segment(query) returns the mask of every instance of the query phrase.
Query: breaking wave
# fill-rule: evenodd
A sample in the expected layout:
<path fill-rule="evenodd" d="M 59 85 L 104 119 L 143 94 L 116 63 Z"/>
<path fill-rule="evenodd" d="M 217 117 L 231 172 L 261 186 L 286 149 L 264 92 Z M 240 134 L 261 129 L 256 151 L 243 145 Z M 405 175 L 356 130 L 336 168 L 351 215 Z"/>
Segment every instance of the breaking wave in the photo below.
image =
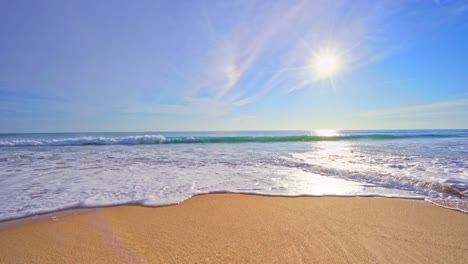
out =
<path fill-rule="evenodd" d="M 147 135 L 119 137 L 85 137 L 67 138 L 45 139 L 20 139 L 0 140 L 0 147 L 33 146 L 75 146 L 98 145 L 130 145 L 153 144 L 179 144 L 202 143 L 263 143 L 286 142 L 306 142 L 329 141 L 341 141 L 346 140 L 350 141 L 357 140 L 376 140 L 428 138 L 444 138 L 457 137 L 457 135 L 437 134 L 411 134 L 407 135 L 371 134 L 364 134 L 360 135 L 321 136 L 302 135 L 304 136 L 235 136 L 225 137 L 221 136 L 183 137 L 166 137 L 162 135 Z"/>

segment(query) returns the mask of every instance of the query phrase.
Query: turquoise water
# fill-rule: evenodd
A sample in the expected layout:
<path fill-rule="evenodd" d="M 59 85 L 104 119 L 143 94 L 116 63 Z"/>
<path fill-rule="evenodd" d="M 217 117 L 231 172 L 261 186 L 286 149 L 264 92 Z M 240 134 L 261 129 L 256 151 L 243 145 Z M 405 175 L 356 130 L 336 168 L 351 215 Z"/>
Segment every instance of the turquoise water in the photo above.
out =
<path fill-rule="evenodd" d="M 0 219 L 9 219 L 68 208 L 137 203 L 144 205 L 161 205 L 177 203 L 197 194 L 217 192 L 228 192 L 294 196 L 301 195 L 379 196 L 424 199 L 439 205 L 468 212 L 468 130 L 368 130 L 364 131 L 256 131 L 234 132 L 160 132 L 104 133 L 16 134 L 0 134 Z"/>
<path fill-rule="evenodd" d="M 449 138 L 460 138 L 467 137 L 467 132 L 463 130 L 398 130 L 371 131 L 328 131 L 319 133 L 312 131 L 253 131 L 231 132 L 158 132 L 149 133 L 147 132 L 123 133 L 72 133 L 28 134 L 6 134 L 0 135 L 0 146 L 73 146 L 96 145 L 127 145 L 150 144 L 179 144 L 202 143 L 242 143 L 257 142 L 261 143 L 292 142 L 332 141 L 351 140 L 360 140 L 364 139 L 377 140 L 402 139 L 426 139 Z"/>

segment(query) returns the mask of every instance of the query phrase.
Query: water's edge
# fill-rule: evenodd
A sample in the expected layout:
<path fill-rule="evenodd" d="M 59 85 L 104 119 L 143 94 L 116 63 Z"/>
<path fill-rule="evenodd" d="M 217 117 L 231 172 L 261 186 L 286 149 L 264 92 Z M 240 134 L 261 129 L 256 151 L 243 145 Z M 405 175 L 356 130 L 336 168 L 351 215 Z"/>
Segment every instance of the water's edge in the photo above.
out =
<path fill-rule="evenodd" d="M 437 203 L 426 198 L 410 197 L 404 197 L 400 196 L 396 197 L 380 195 L 306 195 L 308 194 L 300 195 L 289 195 L 267 194 L 257 193 L 241 192 L 219 191 L 196 194 L 176 203 L 155 205 L 146 205 L 134 202 L 95 206 L 74 206 L 61 208 L 56 210 L 46 211 L 42 212 L 18 217 L 6 218 L 0 220 L 0 231 L 32 223 L 49 220 L 56 220 L 62 217 L 74 214 L 89 212 L 104 208 L 110 208 L 124 206 L 135 206 L 149 208 L 157 208 L 175 206 L 198 196 L 203 196 L 217 194 L 231 194 L 255 196 L 289 198 L 377 198 L 397 200 L 403 200 L 422 201 L 427 202 L 435 206 L 446 209 L 468 214 L 467 210 L 445 206 Z"/>

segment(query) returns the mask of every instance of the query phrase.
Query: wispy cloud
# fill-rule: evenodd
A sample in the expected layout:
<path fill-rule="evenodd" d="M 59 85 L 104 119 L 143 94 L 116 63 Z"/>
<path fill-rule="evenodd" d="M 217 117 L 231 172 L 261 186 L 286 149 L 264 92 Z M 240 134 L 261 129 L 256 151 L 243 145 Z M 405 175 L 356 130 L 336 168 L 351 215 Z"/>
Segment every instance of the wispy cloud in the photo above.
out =
<path fill-rule="evenodd" d="M 215 100 L 207 98 L 186 98 L 183 104 L 137 104 L 130 106 L 121 107 L 118 111 L 127 114 L 138 114 L 143 113 L 148 114 L 169 115 L 189 117 L 221 117 L 231 113 L 235 105 L 225 103 Z"/>
<path fill-rule="evenodd" d="M 394 53 L 394 49 L 374 50 L 375 39 L 380 41 L 385 32 L 381 32 L 380 25 L 385 18 L 384 11 L 400 6 L 392 1 L 384 1 L 374 5 L 363 3 L 345 3 L 341 6 L 325 1 L 311 1 L 277 2 L 268 5 L 252 0 L 241 5 L 244 16 L 234 21 L 230 27 L 229 34 L 216 35 L 216 25 L 220 19 L 219 14 L 211 14 L 209 9 L 204 4 L 201 14 L 211 36 L 215 35 L 213 48 L 208 55 L 208 62 L 199 67 L 197 78 L 193 81 L 186 92 L 186 97 L 199 98 L 207 98 L 235 108 L 258 101 L 274 89 L 282 88 L 284 93 L 309 86 L 315 80 L 311 76 L 310 66 L 312 53 L 329 45 L 336 46 L 341 52 L 345 60 L 347 73 L 362 66 L 370 64 L 388 57 Z M 363 9 L 367 10 L 365 18 L 361 14 Z"/>
<path fill-rule="evenodd" d="M 432 115 L 436 114 L 438 115 L 445 114 L 449 114 L 454 112 L 460 113 L 457 109 L 468 106 L 468 99 L 461 99 L 459 100 L 442 102 L 429 104 L 425 104 L 403 107 L 378 110 L 365 112 L 354 113 L 355 116 L 362 117 L 394 117 L 414 115 Z M 468 113 L 466 110 L 465 113 Z"/>
<path fill-rule="evenodd" d="M 197 62 L 191 74 L 184 73 L 175 62 L 167 61 L 166 66 L 175 76 L 185 81 L 178 102 L 170 104 L 148 103 L 139 105 L 128 111 L 166 114 L 189 115 L 196 113 L 213 115 L 217 111 L 219 116 L 226 115 L 245 105 L 252 104 L 266 97 L 272 92 L 286 93 L 311 86 L 316 81 L 311 75 L 310 67 L 312 54 L 325 46 L 335 46 L 341 52 L 346 64 L 345 74 L 364 66 L 394 55 L 395 49 L 381 49 L 375 47 L 375 41 L 380 42 L 384 34 L 379 25 L 386 19 L 385 11 L 400 6 L 392 1 L 385 1 L 372 5 L 362 2 L 357 3 L 343 2 L 342 6 L 326 1 L 314 1 L 300 0 L 295 2 L 283 1 L 266 4 L 261 1 L 253 1 L 241 2 L 232 6 L 233 12 L 241 15 L 231 20 L 205 4 L 201 6 L 199 15 L 208 34 L 210 48 L 204 54 L 204 59 Z M 228 30 L 218 31 L 221 21 Z M 366 17 L 360 15 L 366 10 Z"/>
<path fill-rule="evenodd" d="M 217 41 L 216 46 L 210 54 L 210 63 L 201 69 L 200 80 L 194 84 L 190 95 L 195 96 L 200 93 L 204 93 L 208 92 L 212 98 L 222 99 L 228 95 L 231 98 L 237 94 L 237 97 L 242 96 L 239 90 L 245 90 L 246 82 L 246 78 L 252 75 L 253 67 L 258 65 L 259 60 L 265 60 L 265 53 L 269 51 L 273 46 L 277 46 L 283 44 L 287 41 L 288 34 L 282 34 L 291 26 L 291 22 L 297 15 L 303 3 L 302 1 L 295 5 L 284 5 L 280 7 L 273 5 L 277 8 L 265 7 L 268 11 L 260 12 L 256 9 L 260 4 L 254 4 L 244 7 L 250 17 L 235 22 L 232 32 Z M 212 28 L 216 20 L 210 18 L 209 28 Z M 204 10 L 204 18 L 209 17 L 206 10 Z M 256 67 L 255 72 L 262 71 L 261 68 Z M 255 26 L 252 24 L 251 20 L 256 20 Z M 276 67 L 282 68 L 281 64 Z M 242 88 L 239 83 L 243 83 Z"/>
<path fill-rule="evenodd" d="M 460 6 L 454 7 L 456 8 L 452 11 L 456 14 L 459 15 L 467 11 L 468 11 L 468 4 L 465 4 Z"/>
<path fill-rule="evenodd" d="M 0 101 L 1 99 L 8 100 L 24 100 L 31 101 L 29 100 L 42 101 L 68 101 L 67 99 L 59 96 L 47 95 L 43 95 L 31 92 L 25 91 L 4 90 L 0 89 Z"/>

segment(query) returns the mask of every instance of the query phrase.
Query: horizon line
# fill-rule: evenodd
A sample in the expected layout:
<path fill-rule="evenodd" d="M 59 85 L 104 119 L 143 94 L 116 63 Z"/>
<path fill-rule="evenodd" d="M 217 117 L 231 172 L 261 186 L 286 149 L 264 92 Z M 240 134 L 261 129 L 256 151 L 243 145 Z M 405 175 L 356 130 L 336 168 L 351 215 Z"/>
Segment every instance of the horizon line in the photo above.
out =
<path fill-rule="evenodd" d="M 76 134 L 81 133 L 85 134 L 98 133 L 175 133 L 180 132 L 187 133 L 194 132 L 192 133 L 203 132 L 264 132 L 268 132 L 281 131 L 286 132 L 291 131 L 398 131 L 421 130 L 468 130 L 468 128 L 392 128 L 388 129 L 382 128 L 374 128 L 370 129 L 369 128 L 365 129 L 265 129 L 243 130 L 159 130 L 131 131 L 89 131 L 53 132 L 0 132 L 0 135 L 13 134 Z"/>

